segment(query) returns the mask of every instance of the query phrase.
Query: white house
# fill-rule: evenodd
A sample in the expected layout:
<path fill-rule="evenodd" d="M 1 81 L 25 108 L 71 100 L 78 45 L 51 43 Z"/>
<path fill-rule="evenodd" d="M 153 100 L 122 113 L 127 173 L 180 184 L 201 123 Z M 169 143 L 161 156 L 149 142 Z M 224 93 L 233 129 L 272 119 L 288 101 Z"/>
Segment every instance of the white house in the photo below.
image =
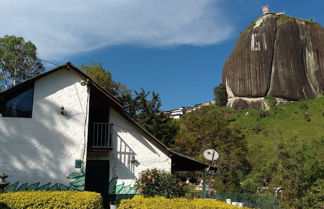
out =
<path fill-rule="evenodd" d="M 11 182 L 7 190 L 65 190 L 70 189 L 95 191 L 103 193 L 109 192 L 130 194 L 138 192 L 133 186 L 136 179 L 141 171 L 148 168 L 157 168 L 169 171 L 190 170 L 203 170 L 207 165 L 170 150 L 134 121 L 124 112 L 123 105 L 109 93 L 104 90 L 78 69 L 70 63 L 68 63 L 42 74 L 0 93 L 0 173 L 5 173 L 10 176 L 7 180 Z"/>

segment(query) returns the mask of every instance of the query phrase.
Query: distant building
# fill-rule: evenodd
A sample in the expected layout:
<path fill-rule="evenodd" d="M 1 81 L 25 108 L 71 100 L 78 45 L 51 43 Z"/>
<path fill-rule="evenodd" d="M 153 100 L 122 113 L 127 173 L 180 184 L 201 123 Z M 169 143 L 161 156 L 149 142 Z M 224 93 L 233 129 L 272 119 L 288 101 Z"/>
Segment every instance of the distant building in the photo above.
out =
<path fill-rule="evenodd" d="M 264 6 L 262 7 L 263 15 L 270 14 L 271 13 L 270 6 Z"/>
<path fill-rule="evenodd" d="M 263 15 L 272 14 L 279 15 L 283 15 L 286 13 L 284 12 L 271 12 L 270 7 L 271 6 L 263 6 L 262 9 Z"/>
<path fill-rule="evenodd" d="M 174 119 L 178 119 L 183 116 L 183 114 L 186 112 L 182 109 L 184 108 L 181 108 L 171 111 L 169 118 L 170 117 Z"/>
<path fill-rule="evenodd" d="M 212 104 L 215 104 L 215 101 L 209 101 L 211 102 L 206 102 L 201 104 L 200 107 L 203 107 L 208 106 Z"/>
<path fill-rule="evenodd" d="M 182 107 L 178 109 L 167 111 L 164 112 L 164 116 L 165 115 L 170 118 L 174 119 L 178 119 L 182 117 L 185 113 L 188 113 L 194 111 L 203 107 L 208 106 L 212 104 L 215 104 L 215 101 L 209 101 L 211 102 L 206 102 L 201 104 L 197 104 L 193 106 L 195 107 Z"/>

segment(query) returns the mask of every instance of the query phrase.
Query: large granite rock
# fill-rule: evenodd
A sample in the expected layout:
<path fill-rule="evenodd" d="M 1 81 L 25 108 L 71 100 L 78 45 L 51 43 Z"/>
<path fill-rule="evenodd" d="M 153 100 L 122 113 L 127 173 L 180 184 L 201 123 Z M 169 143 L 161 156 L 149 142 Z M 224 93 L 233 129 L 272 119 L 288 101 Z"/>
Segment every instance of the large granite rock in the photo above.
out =
<path fill-rule="evenodd" d="M 265 108 L 262 98 L 266 96 L 281 98 L 288 100 L 298 100 L 303 99 L 316 98 L 324 92 L 324 30 L 321 26 L 310 21 L 307 21 L 283 15 L 268 14 L 261 17 L 253 24 L 242 33 L 233 51 L 224 64 L 223 73 L 223 82 L 226 86 L 230 101 L 228 105 L 238 108 L 249 106 L 253 106 Z M 253 102 L 246 102 L 250 98 L 254 98 Z"/>

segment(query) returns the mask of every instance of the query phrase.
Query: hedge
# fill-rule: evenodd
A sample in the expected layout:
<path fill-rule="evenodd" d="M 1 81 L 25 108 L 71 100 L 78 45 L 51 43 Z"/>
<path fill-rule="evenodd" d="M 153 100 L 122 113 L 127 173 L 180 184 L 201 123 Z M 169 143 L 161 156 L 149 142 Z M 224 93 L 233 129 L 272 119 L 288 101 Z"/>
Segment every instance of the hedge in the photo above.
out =
<path fill-rule="evenodd" d="M 103 202 L 100 194 L 93 192 L 64 191 L 25 191 L 21 192 L 11 192 L 0 194 L 0 209 L 17 209 L 26 208 L 30 209 L 51 208 L 84 209 L 103 209 Z"/>
<path fill-rule="evenodd" d="M 133 199 L 123 200 L 122 200 L 120 205 L 119 205 L 118 209 L 173 209 L 177 208 L 186 209 L 236 209 L 239 207 L 231 205 L 218 201 L 210 199 L 198 199 L 190 200 L 183 198 L 176 198 L 168 199 L 164 197 L 156 197 L 146 198 L 137 195 Z M 246 208 L 241 208 L 244 209 L 248 209 Z"/>

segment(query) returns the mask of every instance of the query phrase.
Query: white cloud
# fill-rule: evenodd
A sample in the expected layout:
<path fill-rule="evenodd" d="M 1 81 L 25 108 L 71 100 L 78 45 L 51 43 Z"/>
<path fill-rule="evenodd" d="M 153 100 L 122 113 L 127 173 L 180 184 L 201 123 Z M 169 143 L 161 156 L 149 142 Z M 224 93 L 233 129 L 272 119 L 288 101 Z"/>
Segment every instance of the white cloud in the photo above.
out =
<path fill-rule="evenodd" d="M 0 36 L 11 34 L 24 37 L 27 40 L 31 40 L 38 48 L 40 56 L 45 58 L 54 59 L 73 54 L 90 51 L 102 47 L 123 44 L 137 44 L 161 47 L 185 44 L 196 45 L 204 45 L 217 43 L 228 38 L 232 30 L 231 25 L 226 20 L 223 13 L 218 9 L 217 4 L 222 0 L 93 0 L 54 0 L 50 1 L 38 0 L 29 0 L 25 1 L 17 0 L 0 0 Z"/>

